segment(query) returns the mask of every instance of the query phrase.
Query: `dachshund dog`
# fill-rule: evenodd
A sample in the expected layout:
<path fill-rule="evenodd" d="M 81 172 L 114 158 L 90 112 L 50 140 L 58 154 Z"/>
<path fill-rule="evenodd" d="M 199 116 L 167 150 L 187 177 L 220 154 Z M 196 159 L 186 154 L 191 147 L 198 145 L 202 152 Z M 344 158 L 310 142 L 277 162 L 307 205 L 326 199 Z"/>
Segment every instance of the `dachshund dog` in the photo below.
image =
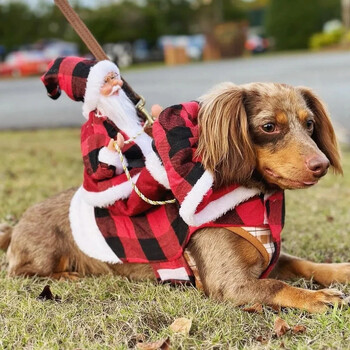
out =
<path fill-rule="evenodd" d="M 326 110 L 322 102 L 307 88 L 271 83 L 255 83 L 238 86 L 228 82 L 218 86 L 200 99 L 198 153 L 201 157 L 204 168 L 213 174 L 216 188 L 234 183 L 250 188 L 258 188 L 264 193 L 278 189 L 302 189 L 315 185 L 327 172 L 330 166 L 335 173 L 342 173 L 335 134 Z M 312 278 L 321 285 L 328 286 L 335 282 L 345 283 L 350 281 L 350 263 L 328 264 L 316 263 L 282 254 L 268 279 L 258 279 L 263 271 L 263 257 L 249 241 L 223 228 L 205 228 L 197 231 L 192 237 L 187 247 L 196 262 L 205 293 L 209 296 L 221 300 L 230 300 L 236 305 L 258 303 L 303 309 L 312 312 L 324 312 L 329 305 L 342 302 L 342 293 L 333 289 L 310 290 L 293 287 L 280 280 L 297 277 Z M 7 258 L 9 265 L 9 275 L 32 275 L 74 279 L 80 276 L 113 273 L 135 280 L 156 279 L 149 264 L 108 264 L 89 257 L 79 250 L 72 236 L 69 219 L 69 205 L 75 190 L 70 189 L 29 208 L 14 228 L 2 224 L 0 239 L 0 247 L 7 250 Z"/>

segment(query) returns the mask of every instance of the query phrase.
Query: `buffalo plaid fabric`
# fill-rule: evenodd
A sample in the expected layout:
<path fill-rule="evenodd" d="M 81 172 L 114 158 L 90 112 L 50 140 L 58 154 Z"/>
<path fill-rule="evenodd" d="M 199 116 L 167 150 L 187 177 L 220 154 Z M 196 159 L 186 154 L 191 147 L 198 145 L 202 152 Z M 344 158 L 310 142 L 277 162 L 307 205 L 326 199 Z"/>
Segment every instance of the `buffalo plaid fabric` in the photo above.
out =
<path fill-rule="evenodd" d="M 154 207 L 141 214 L 133 216 L 120 215 L 119 207 L 115 205 L 105 208 L 95 208 L 95 216 L 96 222 L 107 243 L 116 255 L 124 262 L 137 263 L 152 263 L 157 276 L 157 270 L 161 268 L 173 268 L 182 266 L 188 271 L 188 267 L 182 258 L 183 251 L 191 236 L 199 229 L 205 227 L 214 227 L 251 226 L 260 227 L 266 230 L 270 229 L 274 248 L 274 252 L 269 267 L 264 273 L 264 277 L 268 275 L 278 258 L 280 249 L 280 234 L 283 222 L 284 197 L 279 193 L 266 200 L 261 196 L 255 197 L 236 207 L 214 222 L 210 222 L 198 227 L 188 226 L 179 215 L 179 207 L 177 203 L 164 206 Z M 272 226 L 264 223 L 264 213 L 272 204 L 279 212 L 279 223 Z M 247 209 L 251 211 L 245 215 L 238 215 Z"/>
<path fill-rule="evenodd" d="M 73 100 L 78 101 L 84 101 L 85 90 L 86 86 L 86 81 L 90 71 L 91 67 L 95 65 L 98 61 L 85 59 L 83 58 L 69 56 L 71 57 L 60 57 L 54 60 L 49 64 L 47 72 L 41 77 L 41 79 L 45 86 L 49 97 L 56 100 L 61 94 L 61 90 L 65 91 L 68 96 Z"/>
<path fill-rule="evenodd" d="M 101 149 L 108 146 L 110 139 L 115 139 L 119 131 L 126 139 L 130 138 L 121 130 L 109 119 L 103 116 L 97 117 L 94 110 L 89 115 L 89 120 L 81 127 L 81 149 L 84 166 L 84 178 L 83 187 L 91 192 L 97 192 L 105 190 L 111 187 L 127 181 L 125 174 L 116 176 L 114 165 L 109 165 L 100 162 L 98 156 Z M 138 145 L 132 142 L 123 146 L 123 153 L 128 162 L 130 174 L 133 176 L 139 173 L 144 167 L 144 157 L 142 152 Z"/>
<path fill-rule="evenodd" d="M 178 105 L 165 109 L 161 114 L 153 126 L 153 134 L 157 151 L 165 167 L 173 193 L 180 203 L 182 203 L 187 194 L 190 192 L 200 177 L 204 174 L 205 170 L 199 159 L 195 157 L 195 153 L 198 140 L 198 132 L 197 115 L 199 110 L 199 106 L 197 102 L 192 102 L 185 105 Z"/>
<path fill-rule="evenodd" d="M 172 107 L 164 111 L 155 124 L 153 131 L 156 150 L 167 172 L 171 191 L 155 187 L 154 180 L 145 167 L 137 169 L 139 176 L 136 183 L 142 193 L 153 199 L 167 199 L 175 196 L 178 202 L 164 206 L 151 207 L 140 199 L 133 190 L 129 198 L 117 201 L 113 204 L 105 208 L 95 207 L 94 212 L 97 225 L 104 238 L 117 257 L 125 262 L 136 263 L 151 263 L 157 277 L 164 281 L 177 279 L 169 271 L 179 272 L 179 280 L 190 282 L 194 280 L 191 270 L 183 256 L 184 249 L 192 235 L 201 227 L 224 227 L 241 226 L 258 227 L 270 230 L 275 252 L 271 260 L 271 264 L 264 273 L 264 277 L 268 275 L 277 260 L 280 248 L 280 233 L 282 229 L 284 220 L 284 196 L 283 191 L 276 192 L 269 197 L 259 194 L 245 200 L 224 213 L 220 217 L 197 226 L 188 225 L 179 214 L 179 209 L 188 194 L 205 171 L 199 159 L 194 156 L 198 138 L 197 116 L 198 112 L 198 103 L 192 102 L 188 104 Z M 113 173 L 113 168 L 99 168 L 92 160 L 98 148 L 106 143 L 108 138 L 115 136 L 118 130 L 106 119 L 100 118 L 93 123 L 95 129 L 101 128 L 100 135 L 108 130 L 108 137 L 100 145 L 94 144 L 86 144 L 87 137 L 86 129 L 82 134 L 82 146 L 84 158 L 87 164 L 86 170 L 90 175 L 109 171 Z M 226 188 L 215 191 L 211 189 L 207 192 L 197 209 L 199 211 L 209 204 L 240 188 L 237 184 Z M 110 184 L 97 184 L 95 190 L 107 188 Z M 127 152 L 137 146 L 131 143 Z M 131 201 L 133 212 L 128 209 Z M 138 206 L 138 201 L 144 202 Z"/>

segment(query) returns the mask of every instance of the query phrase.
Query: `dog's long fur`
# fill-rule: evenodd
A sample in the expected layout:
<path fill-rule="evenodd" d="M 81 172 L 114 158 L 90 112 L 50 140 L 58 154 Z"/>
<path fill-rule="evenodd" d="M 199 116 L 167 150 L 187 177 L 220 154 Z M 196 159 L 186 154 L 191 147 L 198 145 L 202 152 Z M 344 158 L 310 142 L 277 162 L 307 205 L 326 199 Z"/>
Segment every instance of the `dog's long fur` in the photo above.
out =
<path fill-rule="evenodd" d="M 199 117 L 200 134 L 198 148 L 204 167 L 213 173 L 216 187 L 237 183 L 249 187 L 257 187 L 263 191 L 269 191 L 280 188 L 285 189 L 305 188 L 314 184 L 326 173 L 329 165 L 337 173 L 342 173 L 335 135 L 327 112 L 321 101 L 309 89 L 292 87 L 283 84 L 257 83 L 239 86 L 225 82 L 200 99 L 201 107 Z M 272 274 L 273 278 L 259 279 L 263 266 L 263 259 L 259 252 L 246 240 L 222 228 L 208 228 L 198 231 L 192 238 L 188 247 L 197 264 L 206 294 L 217 299 L 231 300 L 237 305 L 256 302 L 303 309 L 313 312 L 324 311 L 330 303 L 341 302 L 341 293 L 332 289 L 313 291 L 292 287 L 276 278 L 284 279 L 294 277 L 312 278 L 322 285 L 327 286 L 334 282 L 348 282 L 350 278 L 350 264 L 318 264 L 282 254 Z M 7 255 L 10 275 L 35 275 L 74 279 L 79 276 L 112 273 L 128 277 L 135 280 L 154 279 L 153 271 L 148 264 L 107 264 L 84 255 L 77 247 L 72 237 L 68 216 L 70 201 L 74 192 L 72 188 L 28 209 L 13 230 L 4 225 L 0 229 L 0 248 L 8 248 Z"/>

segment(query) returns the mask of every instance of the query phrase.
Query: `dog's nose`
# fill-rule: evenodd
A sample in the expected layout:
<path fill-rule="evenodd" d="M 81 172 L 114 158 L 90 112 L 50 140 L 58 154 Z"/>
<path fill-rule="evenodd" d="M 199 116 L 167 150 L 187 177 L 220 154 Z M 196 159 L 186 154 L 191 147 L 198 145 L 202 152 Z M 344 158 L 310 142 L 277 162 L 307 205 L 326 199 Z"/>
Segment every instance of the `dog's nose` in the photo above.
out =
<path fill-rule="evenodd" d="M 322 156 L 314 156 L 307 160 L 306 164 L 308 168 L 313 174 L 316 177 L 321 177 L 325 175 L 330 165 L 329 161 L 326 157 Z"/>

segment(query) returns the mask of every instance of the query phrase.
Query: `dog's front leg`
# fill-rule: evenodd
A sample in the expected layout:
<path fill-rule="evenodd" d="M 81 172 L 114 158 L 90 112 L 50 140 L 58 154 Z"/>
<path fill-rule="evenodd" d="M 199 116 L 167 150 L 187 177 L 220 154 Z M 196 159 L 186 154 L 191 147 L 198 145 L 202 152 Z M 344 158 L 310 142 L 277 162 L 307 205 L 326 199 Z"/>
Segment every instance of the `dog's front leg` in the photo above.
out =
<path fill-rule="evenodd" d="M 277 264 L 271 275 L 272 277 L 284 280 L 303 277 L 301 278 L 309 279 L 313 278 L 316 282 L 324 286 L 328 286 L 334 283 L 350 283 L 350 263 L 316 263 L 285 254 L 282 253 Z"/>
<path fill-rule="evenodd" d="M 312 312 L 324 312 L 330 304 L 341 303 L 342 292 L 332 289 L 313 291 L 290 286 L 284 282 L 273 279 L 258 279 L 263 271 L 263 259 L 259 252 L 246 240 L 225 229 L 211 229 L 202 229 L 192 237 L 188 247 L 197 265 L 204 289 L 207 295 L 220 300 L 231 300 L 236 306 L 251 303 L 258 303 L 303 309 Z"/>

